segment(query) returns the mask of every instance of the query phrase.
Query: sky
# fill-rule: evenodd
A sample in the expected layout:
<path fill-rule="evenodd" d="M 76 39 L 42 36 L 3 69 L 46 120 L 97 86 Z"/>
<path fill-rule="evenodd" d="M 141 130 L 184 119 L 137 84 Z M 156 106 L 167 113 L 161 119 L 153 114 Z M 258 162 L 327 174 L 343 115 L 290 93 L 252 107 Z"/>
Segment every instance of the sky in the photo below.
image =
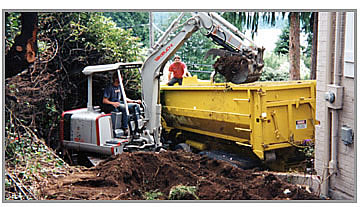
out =
<path fill-rule="evenodd" d="M 277 19 L 275 26 L 271 26 L 268 24 L 263 22 L 262 18 L 260 18 L 259 27 L 258 31 L 253 40 L 258 46 L 263 46 L 266 50 L 268 52 L 272 52 L 276 46 L 276 44 L 275 44 L 278 40 L 281 33 L 281 31 L 288 23 L 287 19 L 282 19 L 280 15 Z M 157 25 L 163 24 L 167 24 L 168 20 L 168 18 L 170 18 L 174 17 L 180 13 L 178 12 L 153 12 L 154 19 L 154 23 Z M 306 39 L 306 35 L 302 34 L 301 33 L 300 39 L 300 43 L 301 45 L 306 47 L 307 45 Z M 247 29 L 246 34 L 246 35 L 249 39 L 253 39 L 250 37 L 252 37 L 250 29 Z"/>
<path fill-rule="evenodd" d="M 281 33 L 281 29 L 271 28 L 269 29 L 258 29 L 258 33 L 255 36 L 253 40 L 259 47 L 264 46 L 262 47 L 266 48 L 266 51 L 272 52 L 276 46 L 276 44 L 275 44 L 278 40 Z M 247 30 L 246 35 L 247 37 L 251 37 L 251 32 Z"/>
<path fill-rule="evenodd" d="M 253 41 L 259 46 L 263 46 L 268 52 L 272 52 L 276 46 L 276 44 L 275 44 L 278 40 L 279 39 L 279 35 L 281 35 L 282 31 L 280 28 L 267 28 L 263 29 L 258 29 L 258 32 L 255 36 Z M 303 33 L 301 33 L 300 36 L 300 45 L 304 46 L 305 48 L 307 45 L 307 35 L 306 35 Z M 247 30 L 246 35 L 247 37 L 251 37 L 251 32 Z"/>

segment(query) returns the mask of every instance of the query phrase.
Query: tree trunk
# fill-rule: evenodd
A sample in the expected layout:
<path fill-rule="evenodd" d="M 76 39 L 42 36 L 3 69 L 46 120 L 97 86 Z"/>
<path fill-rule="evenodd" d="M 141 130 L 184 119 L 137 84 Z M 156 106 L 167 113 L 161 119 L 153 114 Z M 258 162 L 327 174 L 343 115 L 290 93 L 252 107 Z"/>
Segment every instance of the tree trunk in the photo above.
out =
<path fill-rule="evenodd" d="M 313 15 L 314 20 L 313 25 L 313 37 L 312 41 L 311 58 L 311 69 L 310 78 L 311 80 L 315 80 L 316 78 L 317 60 L 317 52 L 318 28 L 318 12 L 314 12 Z"/>
<path fill-rule="evenodd" d="M 20 35 L 16 36 L 14 40 L 14 44 L 6 55 L 5 60 L 5 78 L 11 77 L 21 72 L 25 69 L 31 64 L 34 63 L 37 49 L 37 37 L 36 39 L 38 29 L 37 24 L 38 19 L 37 18 L 37 13 L 31 12 L 21 12 L 21 31 Z"/>
<path fill-rule="evenodd" d="M 295 12 L 292 12 L 289 17 L 290 17 L 290 30 L 289 49 L 290 69 L 290 80 L 300 80 L 300 30 L 299 13 Z"/>

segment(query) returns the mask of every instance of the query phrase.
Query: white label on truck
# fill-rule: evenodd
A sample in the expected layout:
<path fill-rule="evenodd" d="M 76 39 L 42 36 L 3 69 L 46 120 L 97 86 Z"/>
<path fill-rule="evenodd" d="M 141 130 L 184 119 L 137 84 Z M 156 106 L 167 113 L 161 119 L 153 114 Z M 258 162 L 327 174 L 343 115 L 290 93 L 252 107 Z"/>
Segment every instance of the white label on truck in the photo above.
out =
<path fill-rule="evenodd" d="M 297 120 L 296 123 L 296 129 L 306 129 L 307 127 L 307 120 Z"/>

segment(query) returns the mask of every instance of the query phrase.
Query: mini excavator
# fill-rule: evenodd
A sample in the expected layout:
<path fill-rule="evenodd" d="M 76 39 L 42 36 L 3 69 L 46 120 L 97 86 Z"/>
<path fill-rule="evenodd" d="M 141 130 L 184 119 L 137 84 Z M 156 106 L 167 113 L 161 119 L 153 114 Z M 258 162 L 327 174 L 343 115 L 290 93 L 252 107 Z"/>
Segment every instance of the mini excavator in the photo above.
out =
<path fill-rule="evenodd" d="M 60 124 L 60 139 L 64 148 L 78 151 L 108 155 L 120 154 L 124 151 L 142 150 L 147 151 L 156 151 L 162 148 L 161 135 L 161 106 L 159 102 L 160 80 L 161 73 L 167 62 L 177 51 L 198 29 L 203 28 L 208 31 L 206 35 L 222 48 L 208 50 L 206 56 L 219 57 L 214 65 L 215 73 L 220 73 L 225 77 L 226 81 L 238 84 L 257 81 L 260 76 L 264 65 L 263 58 L 264 48 L 257 45 L 246 37 L 238 29 L 215 12 L 193 12 L 191 17 L 185 23 L 179 24 L 185 13 L 176 18 L 154 46 L 150 48 L 148 57 L 144 62 L 120 63 L 84 67 L 82 73 L 88 77 L 88 98 L 87 107 L 63 112 Z M 93 106 L 92 93 L 92 75 L 96 73 L 117 72 L 121 87 L 122 98 L 126 104 L 126 95 L 122 84 L 120 70 L 136 68 L 141 72 L 142 98 L 143 113 L 138 117 L 126 110 L 126 114 L 129 118 L 128 125 L 130 130 L 126 133 L 121 130 L 121 112 L 106 113 L 99 107 Z M 175 32 L 180 27 L 179 31 Z"/>

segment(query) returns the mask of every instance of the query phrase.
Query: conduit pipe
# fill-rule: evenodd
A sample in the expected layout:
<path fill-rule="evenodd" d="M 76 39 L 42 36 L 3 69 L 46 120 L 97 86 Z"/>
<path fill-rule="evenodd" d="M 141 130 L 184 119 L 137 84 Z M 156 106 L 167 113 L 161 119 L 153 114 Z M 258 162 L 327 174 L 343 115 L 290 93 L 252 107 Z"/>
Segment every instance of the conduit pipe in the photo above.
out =
<path fill-rule="evenodd" d="M 336 43 L 335 59 L 334 76 L 334 80 L 333 84 L 340 86 L 341 84 L 341 80 L 344 62 L 343 60 L 344 56 L 344 52 L 345 40 L 344 42 L 345 34 L 346 14 L 345 12 L 338 12 L 337 14 L 336 33 Z"/>
<path fill-rule="evenodd" d="M 341 86 L 341 80 L 343 64 L 344 45 L 344 41 L 343 41 L 345 34 L 344 35 L 345 29 L 345 12 L 338 12 L 337 15 L 336 31 L 335 52 L 334 78 L 333 84 L 336 86 Z M 338 142 L 339 136 L 338 138 L 339 130 L 339 114 L 338 109 L 332 109 L 332 121 L 331 144 L 331 156 L 329 164 L 329 169 L 331 170 L 330 174 L 336 173 L 337 169 Z M 344 98 L 342 97 L 335 97 L 338 98 Z"/>
<path fill-rule="evenodd" d="M 329 181 L 328 179 L 329 175 L 328 168 L 329 170 L 330 152 L 330 131 L 331 133 L 330 126 L 331 120 L 329 110 L 329 108 L 326 108 L 325 119 L 325 130 L 324 137 L 326 141 L 324 143 L 324 153 L 323 157 L 324 165 L 322 179 L 323 177 L 321 188 L 321 194 L 324 196 L 328 196 L 329 188 Z M 331 83 L 331 76 L 332 68 L 334 67 L 332 55 L 332 54 L 334 50 L 335 33 L 334 35 L 335 27 L 335 21 L 336 15 L 333 11 L 328 13 L 327 26 L 327 46 L 326 51 L 327 49 L 326 56 L 326 73 L 325 75 L 327 84 Z"/>
<path fill-rule="evenodd" d="M 334 74 L 333 79 L 333 87 L 339 87 L 341 84 L 341 79 L 343 67 L 344 42 L 345 32 L 345 12 L 340 12 L 338 13 L 330 13 L 328 19 L 328 44 L 327 63 L 328 67 L 327 72 L 327 77 L 331 77 L 331 73 L 333 69 Z M 325 155 L 325 161 L 330 160 L 323 166 L 326 166 L 323 177 L 325 181 L 322 186 L 322 194 L 328 197 L 329 189 L 329 184 L 331 176 L 337 172 L 338 147 L 339 133 L 339 114 L 338 110 L 342 107 L 328 107 L 326 110 L 326 123 L 327 123 L 325 131 L 326 132 Z M 335 93 L 335 99 L 342 99 L 343 96 L 338 97 Z M 331 56 L 332 52 L 334 52 L 334 56 Z"/>

